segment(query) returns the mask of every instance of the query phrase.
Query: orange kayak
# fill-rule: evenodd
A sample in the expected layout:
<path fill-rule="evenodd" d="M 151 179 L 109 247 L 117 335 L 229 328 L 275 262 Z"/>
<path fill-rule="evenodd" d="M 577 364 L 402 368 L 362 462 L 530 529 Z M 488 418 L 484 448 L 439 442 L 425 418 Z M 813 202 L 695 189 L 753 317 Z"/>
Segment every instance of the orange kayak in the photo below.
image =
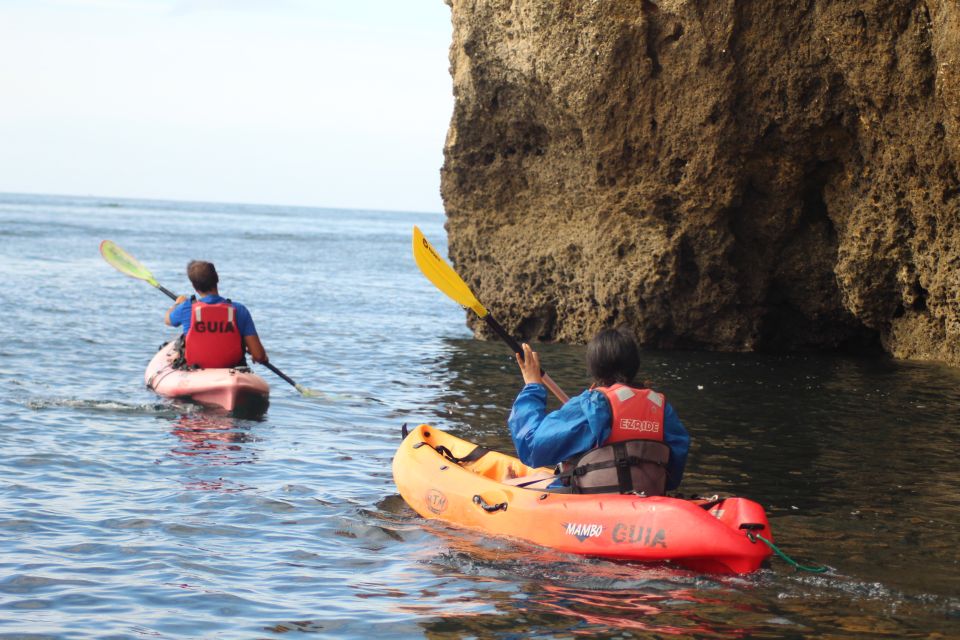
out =
<path fill-rule="evenodd" d="M 437 519 L 494 535 L 516 538 L 564 552 L 607 558 L 647 562 L 670 562 L 698 571 L 716 573 L 748 573 L 756 570 L 772 551 L 751 535 L 756 533 L 773 542 L 764 508 L 752 501 L 735 497 L 707 500 L 686 500 L 676 498 L 613 494 L 590 495 L 562 493 L 543 489 L 521 488 L 504 482 L 551 470 L 526 467 L 516 458 L 493 451 L 482 452 L 476 445 L 426 425 L 421 425 L 406 435 L 393 460 L 393 477 L 403 499 L 424 518 Z"/>
<path fill-rule="evenodd" d="M 187 398 L 204 405 L 219 407 L 229 411 L 247 409 L 255 411 L 265 409 L 268 402 L 269 384 L 262 378 L 244 367 L 236 368 L 221 368 L 188 370 L 173 368 L 173 362 L 177 356 L 175 340 L 161 347 L 147 367 L 144 376 L 147 387 L 152 389 L 162 396 L 174 398 Z"/>

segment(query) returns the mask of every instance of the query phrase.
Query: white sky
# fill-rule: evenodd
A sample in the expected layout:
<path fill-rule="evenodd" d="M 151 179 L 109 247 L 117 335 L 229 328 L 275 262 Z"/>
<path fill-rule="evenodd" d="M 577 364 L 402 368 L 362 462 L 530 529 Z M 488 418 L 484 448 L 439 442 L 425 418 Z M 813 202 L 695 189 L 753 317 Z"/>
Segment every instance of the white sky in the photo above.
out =
<path fill-rule="evenodd" d="M 448 55 L 451 33 L 449 9 L 442 0 L 0 0 L 0 192 L 45 193 L 441 212 L 439 181 L 443 144 L 453 104 Z"/>

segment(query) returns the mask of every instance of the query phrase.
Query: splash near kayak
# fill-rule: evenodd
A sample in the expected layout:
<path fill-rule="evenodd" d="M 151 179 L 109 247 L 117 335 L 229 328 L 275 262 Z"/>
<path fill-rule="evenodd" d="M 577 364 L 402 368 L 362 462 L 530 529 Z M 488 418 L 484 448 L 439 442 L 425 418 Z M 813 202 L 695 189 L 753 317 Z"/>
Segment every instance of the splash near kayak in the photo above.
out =
<path fill-rule="evenodd" d="M 393 460 L 393 478 L 405 502 L 423 517 L 441 520 L 496 536 L 515 538 L 565 552 L 612 559 L 676 564 L 697 571 L 726 574 L 753 573 L 772 553 L 768 545 L 758 543 L 756 533 L 773 540 L 764 507 L 748 499 L 736 497 L 708 500 L 688 500 L 659 496 L 648 497 L 628 494 L 572 494 L 507 484 L 551 470 L 527 467 L 514 457 L 482 448 L 430 426 L 421 425 L 406 435 Z"/>
<path fill-rule="evenodd" d="M 151 360 L 146 369 L 144 376 L 147 387 L 166 397 L 173 398 L 186 398 L 204 405 L 221 408 L 227 411 L 261 412 L 267 408 L 270 388 L 266 381 L 245 367 L 226 368 L 184 369 L 175 367 L 178 351 L 175 340 L 164 345 Z"/>

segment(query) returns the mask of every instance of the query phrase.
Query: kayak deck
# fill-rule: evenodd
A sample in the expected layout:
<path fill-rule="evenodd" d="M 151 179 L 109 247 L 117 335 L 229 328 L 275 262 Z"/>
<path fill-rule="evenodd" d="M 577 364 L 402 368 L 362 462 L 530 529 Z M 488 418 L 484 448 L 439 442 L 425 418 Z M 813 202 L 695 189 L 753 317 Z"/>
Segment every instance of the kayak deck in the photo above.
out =
<path fill-rule="evenodd" d="M 423 424 L 409 433 L 399 447 L 393 461 L 393 475 L 402 498 L 422 517 L 437 519 L 494 535 L 520 539 L 564 552 L 615 559 L 649 562 L 672 562 L 697 571 L 717 573 L 748 573 L 756 570 L 771 553 L 768 547 L 749 536 L 757 532 L 773 540 L 763 507 L 750 500 L 734 497 L 710 501 L 614 494 L 574 494 L 519 487 L 502 482 L 551 470 L 529 468 L 513 457 L 492 450 L 475 459 L 458 464 L 450 459 L 468 457 L 477 445 Z"/>
<path fill-rule="evenodd" d="M 176 341 L 171 341 L 162 347 L 147 366 L 144 377 L 147 386 L 162 396 L 173 398 L 187 398 L 200 404 L 222 408 L 228 411 L 266 409 L 269 393 L 269 385 L 263 378 L 243 368 L 224 368 L 188 370 L 174 368 L 173 363 L 177 356 Z"/>

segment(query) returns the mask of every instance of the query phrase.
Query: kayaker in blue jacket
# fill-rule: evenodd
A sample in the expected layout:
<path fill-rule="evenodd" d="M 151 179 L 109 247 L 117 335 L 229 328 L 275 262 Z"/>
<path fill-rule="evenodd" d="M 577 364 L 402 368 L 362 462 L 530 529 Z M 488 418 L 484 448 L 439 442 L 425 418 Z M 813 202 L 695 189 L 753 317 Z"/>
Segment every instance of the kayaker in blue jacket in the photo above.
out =
<path fill-rule="evenodd" d="M 197 300 L 181 294 L 165 315 L 165 324 L 172 326 L 182 326 L 185 346 L 184 355 L 186 364 L 201 366 L 205 368 L 227 367 L 242 363 L 244 351 L 248 352 L 256 363 L 266 363 L 269 359 L 259 338 L 250 311 L 243 305 L 220 297 L 218 290 L 219 279 L 214 265 L 210 262 L 194 260 L 187 264 L 187 274 L 197 294 Z"/>
<path fill-rule="evenodd" d="M 639 350 L 632 335 L 620 330 L 603 330 L 591 340 L 587 348 L 587 367 L 596 385 L 567 401 L 560 409 L 546 413 L 547 390 L 542 383 L 539 355 L 527 344 L 523 345 L 523 358 L 516 356 L 525 384 L 515 401 L 507 423 L 521 462 L 531 467 L 554 466 L 609 443 L 633 438 L 660 439 L 669 449 L 669 458 L 666 464 L 666 490 L 677 489 L 682 479 L 690 443 L 689 435 L 672 407 L 660 393 L 632 386 L 632 382 L 639 368 Z M 613 424 L 614 412 L 611 402 L 616 402 L 618 415 L 627 415 L 621 410 L 620 400 L 624 398 L 638 408 L 630 409 L 631 418 L 621 418 L 615 429 Z"/>

